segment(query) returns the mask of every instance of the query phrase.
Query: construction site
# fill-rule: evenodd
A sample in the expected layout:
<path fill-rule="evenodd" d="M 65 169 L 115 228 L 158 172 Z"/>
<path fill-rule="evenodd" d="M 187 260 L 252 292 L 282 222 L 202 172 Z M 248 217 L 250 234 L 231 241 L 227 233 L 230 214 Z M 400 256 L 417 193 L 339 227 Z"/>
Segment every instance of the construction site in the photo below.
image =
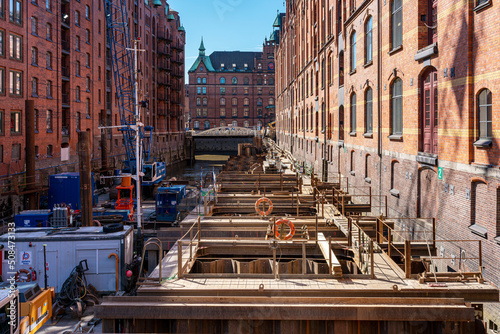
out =
<path fill-rule="evenodd" d="M 482 316 L 483 304 L 499 302 L 499 290 L 483 278 L 481 241 L 459 240 L 443 240 L 436 237 L 436 222 L 434 218 L 388 217 L 386 199 L 371 194 L 371 189 L 350 187 L 348 178 L 341 175 L 322 182 L 315 177 L 314 171 L 305 171 L 270 140 L 264 139 L 264 152 L 250 144 L 240 144 L 239 155 L 230 159 L 199 205 L 175 229 L 163 228 L 145 242 L 142 256 L 157 257 L 157 266 L 149 264 L 150 271 L 141 266 L 135 295 L 104 297 L 102 303 L 95 306 L 95 316 L 103 320 L 103 332 L 108 333 L 440 333 L 485 333 Z M 461 258 L 459 263 L 440 255 L 439 246 L 443 244 L 449 247 L 474 249 L 475 257 Z M 410 232 L 401 225 L 414 227 Z"/>

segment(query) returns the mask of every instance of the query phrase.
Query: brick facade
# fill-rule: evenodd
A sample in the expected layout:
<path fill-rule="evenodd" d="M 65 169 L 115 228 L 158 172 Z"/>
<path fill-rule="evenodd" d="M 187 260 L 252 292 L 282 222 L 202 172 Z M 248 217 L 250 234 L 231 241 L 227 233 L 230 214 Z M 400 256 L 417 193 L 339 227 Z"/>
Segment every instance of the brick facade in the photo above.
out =
<path fill-rule="evenodd" d="M 500 6 L 492 1 L 456 1 L 444 0 L 392 1 L 388 0 L 314 1 L 287 1 L 287 13 L 277 17 L 280 41 L 276 50 L 277 139 L 280 146 L 290 151 L 298 162 L 312 166 L 321 177 L 325 160 L 330 179 L 339 172 L 348 177 L 352 186 L 371 186 L 372 192 L 387 199 L 389 217 L 435 217 L 437 221 L 437 239 L 476 240 L 466 245 L 441 243 L 438 248 L 441 257 L 459 257 L 463 250 L 470 255 L 478 256 L 477 240 L 482 241 L 484 276 L 494 284 L 500 287 L 500 217 L 499 213 L 500 163 L 500 115 L 496 98 L 500 85 L 500 64 L 494 60 L 500 55 L 499 35 L 492 23 L 498 21 Z M 486 88 L 492 93 L 491 116 L 491 131 L 486 136 L 481 132 L 480 95 Z M 500 325 L 500 307 L 491 304 L 485 310 L 485 316 Z M 449 261 L 443 270 L 459 270 L 457 261 Z M 477 270 L 477 259 L 466 262 L 467 270 Z M 372 110 L 373 130 L 369 131 L 369 110 Z M 416 227 L 401 223 L 402 228 L 412 231 Z M 401 106 L 402 116 L 397 118 L 398 102 Z M 402 82 L 401 93 L 397 90 L 398 82 Z"/>
<path fill-rule="evenodd" d="M 256 128 L 274 120 L 275 109 L 274 66 L 274 42 L 266 40 L 263 46 L 263 52 L 242 52 L 238 51 L 226 52 L 214 52 L 209 56 L 205 56 L 205 49 L 202 42 L 199 56 L 189 71 L 189 87 L 190 91 L 189 102 L 191 118 L 190 128 L 196 130 L 203 130 L 216 127 L 234 126 Z"/>
<path fill-rule="evenodd" d="M 104 125 L 111 126 L 120 125 L 109 47 L 106 42 L 106 25 L 103 0 L 56 1 L 52 0 L 21 0 L 22 14 L 15 19 L 10 17 L 10 3 L 5 0 L 0 21 L 0 30 L 3 34 L 0 68 L 4 71 L 1 81 L 0 102 L 0 177 L 23 173 L 25 169 L 25 100 L 34 100 L 35 108 L 37 173 L 43 178 L 52 173 L 77 170 L 77 131 L 91 131 L 93 168 L 98 171 L 101 161 L 101 131 L 97 126 Z M 170 9 L 164 0 L 158 8 L 142 1 L 134 2 L 127 1 L 127 8 L 130 26 L 130 37 L 140 39 L 139 48 L 147 51 L 139 54 L 139 101 L 148 101 L 148 108 L 143 108 L 142 115 L 144 124 L 154 126 L 155 132 L 152 147 L 154 156 L 162 160 L 174 156 L 180 159 L 183 154 L 182 98 L 184 94 L 184 54 L 185 34 L 178 13 Z M 110 165 L 120 168 L 125 148 L 122 142 L 122 134 L 116 129 L 106 131 L 106 149 Z M 22 84 L 21 95 L 10 94 L 9 89 L 11 84 L 10 71 L 21 72 Z M 22 39 L 20 50 L 21 60 L 10 57 L 11 34 Z M 15 112 L 19 112 L 19 131 L 11 131 L 11 124 L 16 116 Z M 63 159 L 61 153 L 64 146 L 69 148 L 69 159 Z"/>

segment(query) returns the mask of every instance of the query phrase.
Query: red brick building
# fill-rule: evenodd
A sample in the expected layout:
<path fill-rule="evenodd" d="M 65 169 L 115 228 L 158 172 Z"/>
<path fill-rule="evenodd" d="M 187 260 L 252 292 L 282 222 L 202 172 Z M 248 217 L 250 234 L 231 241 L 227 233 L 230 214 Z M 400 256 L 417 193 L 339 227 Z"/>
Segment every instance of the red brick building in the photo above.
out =
<path fill-rule="evenodd" d="M 422 0 L 416 1 L 386 0 L 299 0 L 287 2 L 287 15 L 279 15 L 275 25 L 280 38 L 276 51 L 277 140 L 280 146 L 291 152 L 298 162 L 314 168 L 318 175 L 333 177 L 340 173 L 348 178 L 352 186 L 371 186 L 372 192 L 387 199 L 389 217 L 436 217 L 438 239 L 482 240 L 484 276 L 495 285 L 500 286 L 500 141 L 500 112 L 495 101 L 500 88 L 500 39 L 496 23 L 500 15 L 500 5 L 490 0 L 459 1 L 439 0 Z M 479 255 L 473 241 L 469 250 L 444 244 L 440 246 L 440 257 L 460 258 L 462 254 Z M 490 329 L 497 329 L 500 324 L 500 307 L 491 304 L 484 312 Z M 444 270 L 459 270 L 457 261 L 450 260 Z M 478 260 L 468 260 L 467 268 L 478 268 Z M 401 223 L 403 230 L 412 231 L 418 227 Z"/>
<path fill-rule="evenodd" d="M 201 42 L 199 55 L 189 71 L 189 85 L 190 89 L 189 100 L 191 119 L 190 128 L 196 130 L 203 130 L 216 127 L 232 126 L 257 128 L 274 119 L 275 112 L 274 67 L 274 42 L 266 40 L 263 46 L 263 52 L 217 51 L 206 57 L 203 41 Z"/>
<path fill-rule="evenodd" d="M 3 2 L 0 11 L 0 204 L 7 199 L 1 195 L 13 175 L 22 176 L 25 170 L 26 100 L 33 100 L 35 108 L 35 145 L 37 178 L 45 183 L 48 175 L 56 172 L 77 170 L 77 131 L 91 131 L 93 168 L 97 171 L 101 165 L 101 146 L 106 148 L 108 165 L 120 167 L 124 152 L 121 133 L 117 130 L 107 130 L 102 137 L 99 125 L 120 125 L 120 119 L 116 102 L 109 46 L 106 42 L 106 26 L 103 0 L 56 1 L 52 0 L 15 0 Z M 182 102 L 184 87 L 184 54 L 185 32 L 177 12 L 170 10 L 166 2 L 162 1 L 161 6 L 153 6 L 152 1 L 128 1 L 127 5 L 131 38 L 140 39 L 140 48 L 147 51 L 139 54 L 139 100 L 148 102 L 148 107 L 142 109 L 143 123 L 156 127 L 152 145 L 154 154 L 158 159 L 167 156 L 181 158 L 183 145 Z M 7 216 L 23 208 L 20 204 L 14 206 L 12 212 L 3 212 Z M 19 204 L 19 197 L 15 196 L 8 200 Z"/>

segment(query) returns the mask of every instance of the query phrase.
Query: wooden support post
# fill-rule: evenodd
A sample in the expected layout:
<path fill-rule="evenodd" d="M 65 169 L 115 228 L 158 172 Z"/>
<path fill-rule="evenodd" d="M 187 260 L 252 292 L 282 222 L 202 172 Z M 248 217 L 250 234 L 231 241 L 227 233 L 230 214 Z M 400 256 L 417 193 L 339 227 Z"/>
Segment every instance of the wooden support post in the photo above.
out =
<path fill-rule="evenodd" d="M 375 238 L 377 243 L 382 243 L 383 241 L 382 236 L 383 238 L 383 229 L 382 224 L 379 218 L 377 218 L 376 223 L 376 238 Z"/>
<path fill-rule="evenodd" d="M 373 279 L 375 278 L 374 267 L 374 246 L 373 241 L 374 240 L 370 239 L 370 255 L 371 261 L 370 265 L 371 269 L 371 278 Z"/>
<path fill-rule="evenodd" d="M 388 228 L 388 256 L 391 257 L 392 239 L 392 229 Z"/>
<path fill-rule="evenodd" d="M 352 247 L 352 219 L 350 216 L 348 219 L 348 247 Z"/>
<path fill-rule="evenodd" d="M 331 254 L 332 250 L 331 240 L 331 236 L 329 236 L 328 241 L 329 249 L 328 253 L 329 269 L 329 273 L 331 276 L 333 272 L 332 267 L 332 258 Z"/>
<path fill-rule="evenodd" d="M 201 221 L 200 217 L 197 218 L 198 232 L 198 244 L 197 246 L 198 248 L 201 240 Z"/>
<path fill-rule="evenodd" d="M 360 229 L 358 225 L 357 227 L 358 233 L 358 255 L 360 262 L 361 265 L 363 261 L 362 260 L 362 234 Z"/>
<path fill-rule="evenodd" d="M 345 204 L 344 206 L 345 202 L 344 204 L 345 198 L 345 196 L 342 196 L 342 214 L 345 218 Z"/>
<path fill-rule="evenodd" d="M 177 274 L 179 280 L 180 278 L 181 280 L 182 276 L 182 241 L 180 240 L 178 240 L 178 276 Z"/>
<path fill-rule="evenodd" d="M 405 276 L 406 278 L 410 278 L 411 276 L 411 247 L 410 240 L 405 240 Z"/>
<path fill-rule="evenodd" d="M 191 261 L 193 259 L 192 250 L 193 233 L 193 230 L 191 227 L 190 232 L 190 239 L 189 248 L 190 246 L 189 261 Z"/>
<path fill-rule="evenodd" d="M 306 259 L 306 243 L 304 240 L 302 243 L 302 273 L 303 275 L 307 274 Z"/>
<path fill-rule="evenodd" d="M 92 203 L 91 169 L 91 153 L 90 132 L 86 131 L 78 132 L 79 158 L 80 185 L 81 205 L 82 226 L 92 226 L 93 217 L 92 210 L 93 210 Z"/>

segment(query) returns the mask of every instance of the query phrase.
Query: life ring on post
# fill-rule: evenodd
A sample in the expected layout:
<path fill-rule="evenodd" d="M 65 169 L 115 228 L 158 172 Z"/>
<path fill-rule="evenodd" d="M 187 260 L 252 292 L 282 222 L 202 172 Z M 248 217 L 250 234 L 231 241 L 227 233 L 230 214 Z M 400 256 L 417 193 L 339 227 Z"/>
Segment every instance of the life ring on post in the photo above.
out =
<path fill-rule="evenodd" d="M 255 209 L 258 214 L 262 216 L 266 216 L 270 214 L 273 210 L 273 205 L 272 201 L 269 198 L 263 197 L 259 199 L 258 199 L 255 204 Z M 260 205 L 263 203 L 267 203 L 267 204 L 269 207 L 267 211 L 264 211 L 260 209 Z M 265 207 L 265 204 L 262 206 Z"/>
<path fill-rule="evenodd" d="M 30 271 L 25 269 L 21 269 L 17 271 L 15 275 L 15 281 L 18 282 L 31 282 L 32 275 Z"/>
<path fill-rule="evenodd" d="M 284 240 L 288 240 L 292 239 L 295 233 L 295 227 L 293 223 L 287 219 L 279 219 L 275 224 L 275 236 L 277 239 Z M 283 224 L 289 226 L 290 231 L 286 236 L 282 235 L 279 230 L 278 227 Z"/>

